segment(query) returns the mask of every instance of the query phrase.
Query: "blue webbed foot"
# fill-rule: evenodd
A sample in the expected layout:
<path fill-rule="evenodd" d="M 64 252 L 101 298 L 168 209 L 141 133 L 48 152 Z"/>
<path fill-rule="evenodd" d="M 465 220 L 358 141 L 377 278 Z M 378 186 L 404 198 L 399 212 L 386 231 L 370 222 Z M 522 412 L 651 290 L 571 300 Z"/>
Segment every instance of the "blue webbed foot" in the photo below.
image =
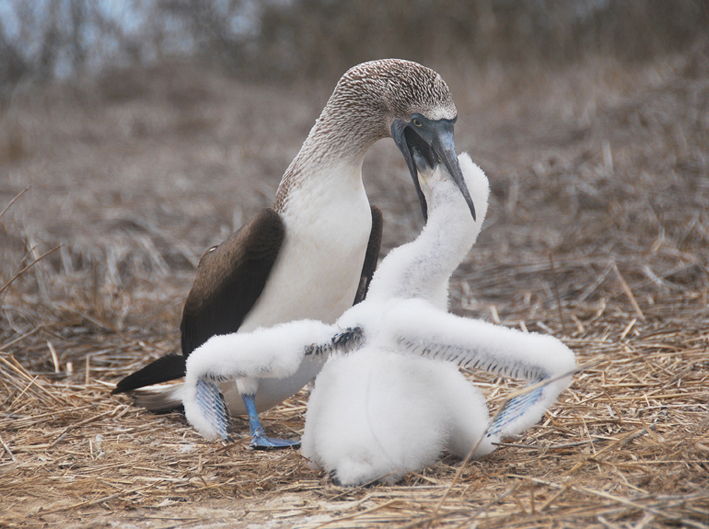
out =
<path fill-rule="evenodd" d="M 255 404 L 255 395 L 241 395 L 245 404 L 249 419 L 250 424 L 251 442 L 248 448 L 259 450 L 271 450 L 289 448 L 300 448 L 300 440 L 285 440 L 267 437 L 258 417 Z"/>
<path fill-rule="evenodd" d="M 261 435 L 252 436 L 252 438 L 248 448 L 259 450 L 269 450 L 289 448 L 293 448 L 295 449 L 300 448 L 300 440 L 286 440 L 266 437 Z"/>

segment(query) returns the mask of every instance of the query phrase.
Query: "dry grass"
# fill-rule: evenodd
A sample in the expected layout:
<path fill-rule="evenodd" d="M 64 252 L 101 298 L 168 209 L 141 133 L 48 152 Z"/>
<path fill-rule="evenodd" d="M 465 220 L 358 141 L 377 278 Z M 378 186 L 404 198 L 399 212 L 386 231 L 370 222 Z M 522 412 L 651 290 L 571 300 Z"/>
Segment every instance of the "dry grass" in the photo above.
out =
<path fill-rule="evenodd" d="M 464 68 L 440 67 L 452 85 L 461 114 L 456 140 L 489 172 L 493 188 L 490 217 L 473 253 L 454 278 L 454 311 L 560 337 L 577 352 L 580 362 L 599 362 L 580 375 L 539 425 L 489 456 L 464 466 L 450 456 L 398 485 L 340 490 L 309 468 L 297 452 L 258 453 L 247 450 L 245 438 L 228 447 L 204 442 L 179 415 L 152 416 L 109 394 L 111 384 L 146 361 L 176 348 L 179 308 L 193 276 L 195 256 L 271 199 L 282 170 L 293 157 L 330 87 L 295 87 L 287 98 L 283 89 L 241 86 L 212 75 L 152 74 L 135 96 L 106 100 L 90 88 L 25 93 L 5 114 L 0 135 L 0 209 L 30 184 L 32 188 L 0 217 L 0 403 L 1 527 L 277 527 L 709 527 L 709 205 L 709 66 L 705 49 L 628 71 L 607 61 L 559 72 L 469 72 Z M 369 196 L 386 211 L 386 248 L 412 237 L 418 228 L 416 199 L 392 145 L 377 145 L 366 166 Z M 291 438 L 301 433 L 307 396 L 300 394 L 264 416 L 267 430 Z M 474 376 L 496 406 L 512 386 L 502 379 Z M 246 423 L 238 419 L 235 430 L 246 432 Z"/>

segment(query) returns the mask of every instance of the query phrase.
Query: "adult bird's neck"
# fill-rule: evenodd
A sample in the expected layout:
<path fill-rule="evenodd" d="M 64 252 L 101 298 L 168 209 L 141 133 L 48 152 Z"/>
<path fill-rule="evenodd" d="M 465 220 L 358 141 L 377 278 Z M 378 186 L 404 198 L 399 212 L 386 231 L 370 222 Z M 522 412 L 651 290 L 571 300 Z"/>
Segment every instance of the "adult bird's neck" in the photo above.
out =
<path fill-rule="evenodd" d="M 361 167 L 367 150 L 377 141 L 388 135 L 383 110 L 374 98 L 360 94 L 356 101 L 348 100 L 342 88 L 338 88 L 332 95 L 310 132 L 298 154 L 286 171 L 277 192 L 275 207 L 277 211 L 283 211 L 287 206 L 291 195 L 299 190 L 303 190 L 309 187 L 321 189 L 325 186 L 338 188 L 361 184 Z"/>

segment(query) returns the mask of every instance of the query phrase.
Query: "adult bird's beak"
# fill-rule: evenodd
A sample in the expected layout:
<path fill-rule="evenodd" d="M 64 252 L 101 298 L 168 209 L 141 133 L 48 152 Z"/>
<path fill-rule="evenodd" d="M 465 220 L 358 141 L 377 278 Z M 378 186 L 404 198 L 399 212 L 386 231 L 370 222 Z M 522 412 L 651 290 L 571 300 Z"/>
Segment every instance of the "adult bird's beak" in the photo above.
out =
<path fill-rule="evenodd" d="M 395 118 L 391 126 L 392 137 L 404 156 L 415 186 L 421 205 L 424 217 L 427 221 L 427 212 L 426 201 L 418 180 L 418 172 L 414 158 L 414 150 L 427 162 L 430 167 L 434 167 L 442 161 L 466 200 L 473 218 L 476 219 L 476 215 L 474 205 L 460 168 L 454 142 L 454 120 L 431 120 L 419 115 L 414 115 L 409 123 Z"/>

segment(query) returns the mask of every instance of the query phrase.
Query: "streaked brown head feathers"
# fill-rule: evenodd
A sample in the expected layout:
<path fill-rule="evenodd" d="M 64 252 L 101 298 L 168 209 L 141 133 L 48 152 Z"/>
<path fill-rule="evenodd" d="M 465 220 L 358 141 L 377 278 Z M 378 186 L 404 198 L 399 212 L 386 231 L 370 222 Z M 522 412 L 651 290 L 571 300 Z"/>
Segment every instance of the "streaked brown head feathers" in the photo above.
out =
<path fill-rule="evenodd" d="M 434 71 L 417 63 L 398 59 L 384 59 L 362 63 L 353 67 L 342 76 L 300 151 L 286 172 L 277 193 L 275 207 L 279 212 L 283 208 L 290 190 L 301 185 L 305 178 L 317 171 L 318 166 L 343 162 L 360 163 L 369 147 L 378 140 L 391 136 L 391 125 L 395 119 L 409 121 L 414 113 L 418 113 L 431 120 L 453 120 L 458 114 L 448 87 L 444 80 Z"/>

